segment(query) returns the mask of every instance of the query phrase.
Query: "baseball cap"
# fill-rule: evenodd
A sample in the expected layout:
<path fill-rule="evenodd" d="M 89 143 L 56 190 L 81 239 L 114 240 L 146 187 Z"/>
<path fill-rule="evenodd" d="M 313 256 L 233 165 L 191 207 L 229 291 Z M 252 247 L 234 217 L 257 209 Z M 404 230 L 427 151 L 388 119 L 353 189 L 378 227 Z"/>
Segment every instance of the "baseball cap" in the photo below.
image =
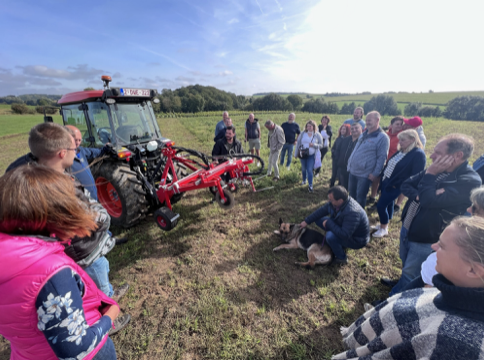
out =
<path fill-rule="evenodd" d="M 415 116 L 409 119 L 404 118 L 403 120 L 405 124 L 409 125 L 415 128 L 421 126 L 423 123 L 421 118 L 417 116 Z"/>

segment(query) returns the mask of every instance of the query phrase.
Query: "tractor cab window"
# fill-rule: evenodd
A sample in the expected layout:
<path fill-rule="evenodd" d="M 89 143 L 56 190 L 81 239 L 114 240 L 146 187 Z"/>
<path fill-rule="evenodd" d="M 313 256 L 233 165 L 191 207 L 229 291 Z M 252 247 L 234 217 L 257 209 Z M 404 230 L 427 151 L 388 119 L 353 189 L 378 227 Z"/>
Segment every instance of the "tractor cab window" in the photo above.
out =
<path fill-rule="evenodd" d="M 82 135 L 82 141 L 81 146 L 85 147 L 90 145 L 89 138 L 90 137 L 85 117 L 83 110 L 79 110 L 79 104 L 75 105 L 62 106 L 62 114 L 65 125 L 72 125 L 78 128 Z"/>
<path fill-rule="evenodd" d="M 116 140 L 113 136 L 113 134 L 109 119 L 108 112 L 108 105 L 100 102 L 92 102 L 87 104 L 88 106 L 88 115 L 90 120 L 91 126 L 91 130 L 95 140 L 96 145 L 101 146 L 109 142 L 115 145 Z"/>
<path fill-rule="evenodd" d="M 119 144 L 124 145 L 134 144 L 142 142 L 146 142 L 158 137 L 156 131 L 154 122 L 157 120 L 150 114 L 150 109 L 146 103 L 118 103 L 111 105 L 112 117 L 117 139 Z"/>

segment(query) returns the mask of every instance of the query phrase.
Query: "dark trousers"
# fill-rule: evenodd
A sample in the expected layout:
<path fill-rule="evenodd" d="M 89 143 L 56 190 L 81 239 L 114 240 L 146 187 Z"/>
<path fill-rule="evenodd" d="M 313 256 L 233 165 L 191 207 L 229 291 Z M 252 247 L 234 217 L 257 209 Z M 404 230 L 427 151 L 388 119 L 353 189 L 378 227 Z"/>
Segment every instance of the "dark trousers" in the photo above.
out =
<path fill-rule="evenodd" d="M 347 167 L 338 167 L 337 169 L 337 173 L 336 177 L 340 185 L 344 187 L 348 190 L 349 177 L 349 173 L 346 168 Z"/>
<path fill-rule="evenodd" d="M 328 151 L 328 147 L 324 147 L 326 148 L 322 148 L 320 149 L 321 155 L 321 164 L 323 161 L 324 157 Z M 322 166 L 320 167 L 316 169 L 315 168 L 315 172 L 314 174 L 316 175 L 320 173 Z"/>
<path fill-rule="evenodd" d="M 337 163 L 335 158 L 332 158 L 332 174 L 330 182 L 330 187 L 333 187 L 337 178 Z"/>
<path fill-rule="evenodd" d="M 381 186 L 381 192 L 380 197 L 377 204 L 377 210 L 379 215 L 380 223 L 385 225 L 389 223 L 389 222 L 393 217 L 394 207 L 394 203 L 395 199 L 397 199 L 401 192 L 399 188 L 390 187 L 386 185 L 387 181 L 386 179 Z"/>

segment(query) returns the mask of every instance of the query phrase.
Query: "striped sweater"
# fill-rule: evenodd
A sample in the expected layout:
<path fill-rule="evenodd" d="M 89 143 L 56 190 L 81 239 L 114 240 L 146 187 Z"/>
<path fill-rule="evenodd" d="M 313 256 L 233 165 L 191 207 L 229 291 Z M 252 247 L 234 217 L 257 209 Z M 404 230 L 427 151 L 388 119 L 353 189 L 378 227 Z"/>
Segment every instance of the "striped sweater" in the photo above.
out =
<path fill-rule="evenodd" d="M 437 288 L 422 288 L 411 290 L 395 295 L 376 307 L 369 310 L 348 328 L 342 328 L 343 340 L 348 351 L 335 355 L 332 359 L 396 359 L 463 360 L 484 359 L 484 289 L 461 288 L 453 285 L 443 275 L 439 274 L 433 277 L 434 284 Z"/>

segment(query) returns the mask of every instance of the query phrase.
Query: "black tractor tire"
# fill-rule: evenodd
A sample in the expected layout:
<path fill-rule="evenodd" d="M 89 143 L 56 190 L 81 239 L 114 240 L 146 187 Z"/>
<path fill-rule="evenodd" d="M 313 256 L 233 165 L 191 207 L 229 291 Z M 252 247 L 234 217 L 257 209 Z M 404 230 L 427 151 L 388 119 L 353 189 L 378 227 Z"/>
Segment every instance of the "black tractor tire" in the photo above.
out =
<path fill-rule="evenodd" d="M 165 231 L 169 231 L 174 228 L 177 224 L 178 220 L 175 220 L 172 224 L 170 219 L 174 217 L 175 214 L 167 207 L 162 207 L 158 209 L 153 213 L 154 219 L 156 223 L 161 229 Z"/>
<path fill-rule="evenodd" d="M 223 191 L 226 201 L 223 203 L 219 192 L 216 193 L 216 197 L 215 198 L 220 207 L 224 209 L 224 210 L 228 210 L 232 208 L 235 204 L 235 201 L 234 196 L 232 192 L 226 188 Z"/>
<path fill-rule="evenodd" d="M 145 218 L 148 211 L 148 202 L 146 197 L 146 193 L 136 175 L 128 166 L 116 162 L 108 161 L 103 161 L 94 171 L 93 175 L 95 179 L 97 188 L 99 201 L 106 209 L 110 215 L 112 224 L 120 227 L 127 228 L 132 227 Z"/>

